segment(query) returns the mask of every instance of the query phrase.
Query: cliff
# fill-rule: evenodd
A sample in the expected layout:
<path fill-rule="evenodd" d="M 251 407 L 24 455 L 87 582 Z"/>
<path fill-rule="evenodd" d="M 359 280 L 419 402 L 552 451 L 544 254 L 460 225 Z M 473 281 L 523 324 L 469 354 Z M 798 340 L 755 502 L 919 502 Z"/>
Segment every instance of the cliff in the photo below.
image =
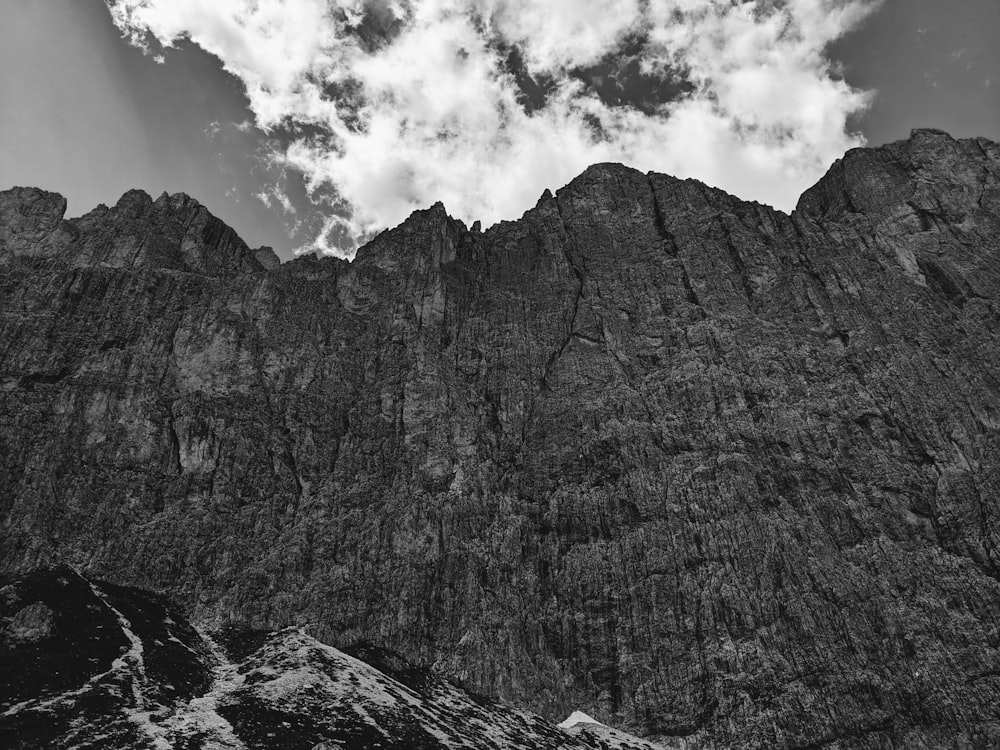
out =
<path fill-rule="evenodd" d="M 594 166 L 516 221 L 473 232 L 435 205 L 364 246 L 353 263 L 305 258 L 279 266 L 266 250 L 254 251 L 192 199 L 129 193 L 115 206 L 66 221 L 61 197 L 28 188 L 0 193 L 0 571 L 19 573 L 63 561 L 89 575 L 170 594 L 201 624 L 276 629 L 309 622 L 334 647 L 365 641 L 400 652 L 471 687 L 559 719 L 574 709 L 674 747 L 917 747 L 1000 744 L 1000 320 L 1000 145 L 982 139 L 957 141 L 937 131 L 915 131 L 909 141 L 847 153 L 788 216 L 699 184 L 608 164 Z"/>

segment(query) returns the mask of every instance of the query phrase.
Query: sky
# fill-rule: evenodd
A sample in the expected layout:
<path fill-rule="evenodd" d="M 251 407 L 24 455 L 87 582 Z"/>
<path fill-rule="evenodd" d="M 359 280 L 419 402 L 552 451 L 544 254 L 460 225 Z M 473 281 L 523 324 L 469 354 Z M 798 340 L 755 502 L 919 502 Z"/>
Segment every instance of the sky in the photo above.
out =
<path fill-rule="evenodd" d="M 282 258 L 310 250 L 350 256 L 358 243 L 440 199 L 456 218 L 485 225 L 522 215 L 546 188 L 556 190 L 594 161 L 620 161 L 640 169 L 691 177 L 787 211 L 847 148 L 905 138 L 913 127 L 940 127 L 957 136 L 1000 136 L 1000 1 L 991 0 L 286 0 L 0 0 L 0 188 L 32 184 L 67 195 L 70 216 L 116 201 L 127 189 L 189 193 L 236 229 L 251 246 L 272 245 Z"/>

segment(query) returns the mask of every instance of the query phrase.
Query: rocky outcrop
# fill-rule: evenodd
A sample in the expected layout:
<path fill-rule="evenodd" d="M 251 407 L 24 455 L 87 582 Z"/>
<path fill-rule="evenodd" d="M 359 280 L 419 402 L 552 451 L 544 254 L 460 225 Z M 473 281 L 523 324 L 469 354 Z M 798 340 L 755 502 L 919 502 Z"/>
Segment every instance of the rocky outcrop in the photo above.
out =
<path fill-rule="evenodd" d="M 470 693 L 425 670 L 413 668 L 398 656 L 372 647 L 358 647 L 352 655 L 322 644 L 297 627 L 269 633 L 228 629 L 210 636 L 191 627 L 174 603 L 141 590 L 88 580 L 70 568 L 64 567 L 0 582 L 0 623 L 6 628 L 0 651 L 5 668 L 0 678 L 0 744 L 12 750 L 72 748 L 183 748 L 187 750 L 331 750 L 335 748 L 378 748 L 401 750 L 657 750 L 653 745 L 595 724 L 561 730 L 530 714 Z M 36 621 L 43 610 L 47 624 L 43 632 L 24 632 L 23 622 Z"/>
<path fill-rule="evenodd" d="M 435 205 L 362 248 L 353 263 L 304 257 L 276 268 L 266 252 L 253 252 L 189 198 L 127 194 L 117 206 L 66 222 L 60 197 L 24 188 L 0 196 L 0 567 L 13 573 L 64 561 L 86 573 L 171 594 L 201 623 L 274 629 L 310 622 L 335 647 L 362 640 L 399 651 L 484 693 L 514 700 L 555 720 L 578 708 L 604 722 L 681 747 L 988 747 L 1000 743 L 1000 444 L 1000 146 L 982 139 L 957 141 L 938 131 L 916 131 L 908 141 L 845 155 L 789 216 L 689 181 L 599 164 L 513 222 L 473 232 Z"/>

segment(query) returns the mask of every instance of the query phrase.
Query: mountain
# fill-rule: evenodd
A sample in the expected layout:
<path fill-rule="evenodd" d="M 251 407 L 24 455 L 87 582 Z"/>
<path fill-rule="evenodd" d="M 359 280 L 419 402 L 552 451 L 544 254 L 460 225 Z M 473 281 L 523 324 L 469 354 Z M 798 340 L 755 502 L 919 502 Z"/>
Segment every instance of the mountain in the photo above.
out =
<path fill-rule="evenodd" d="M 393 654 L 369 647 L 356 648 L 357 656 L 326 646 L 296 627 L 270 633 L 229 629 L 209 637 L 191 626 L 175 604 L 143 590 L 89 580 L 66 566 L 4 581 L 0 611 L 4 621 L 3 662 L 7 667 L 0 679 L 0 744 L 6 748 L 182 748 L 186 750 L 331 750 L 335 748 L 394 748 L 401 750 L 656 750 L 651 744 L 592 723 L 560 731 L 540 718 L 467 692 L 424 670 L 414 669 Z"/>
<path fill-rule="evenodd" d="M 556 722 L 574 710 L 669 747 L 992 747 L 1000 744 L 1000 319 L 1000 145 L 921 129 L 899 144 L 850 151 L 786 215 L 693 182 L 607 164 L 594 166 L 514 222 L 469 230 L 437 204 L 362 247 L 353 263 L 305 257 L 280 265 L 267 249 L 253 250 L 191 198 L 127 193 L 117 205 L 66 221 L 60 196 L 22 187 L 0 196 L 0 570 L 14 576 L 64 562 L 88 577 L 167 594 L 201 627 L 280 631 L 297 625 L 336 649 L 364 642 Z"/>

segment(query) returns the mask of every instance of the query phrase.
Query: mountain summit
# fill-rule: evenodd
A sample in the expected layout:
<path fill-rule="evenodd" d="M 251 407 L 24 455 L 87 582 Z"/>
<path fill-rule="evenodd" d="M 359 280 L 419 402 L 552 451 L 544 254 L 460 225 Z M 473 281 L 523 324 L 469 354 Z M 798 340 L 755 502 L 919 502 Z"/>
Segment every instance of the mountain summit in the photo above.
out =
<path fill-rule="evenodd" d="M 473 689 L 532 709 L 554 722 L 575 710 L 670 747 L 989 747 L 1000 742 L 1000 145 L 924 130 L 897 144 L 851 151 L 787 215 L 687 180 L 605 164 L 593 167 L 515 221 L 472 232 L 438 205 L 362 247 L 353 263 L 305 258 L 278 266 L 187 197 L 128 194 L 115 206 L 66 221 L 61 197 L 30 188 L 0 193 L 0 568 L 11 575 L 65 562 L 88 576 L 167 593 L 200 625 L 278 630 L 302 624 L 335 648 L 363 641 L 396 651 Z"/>

